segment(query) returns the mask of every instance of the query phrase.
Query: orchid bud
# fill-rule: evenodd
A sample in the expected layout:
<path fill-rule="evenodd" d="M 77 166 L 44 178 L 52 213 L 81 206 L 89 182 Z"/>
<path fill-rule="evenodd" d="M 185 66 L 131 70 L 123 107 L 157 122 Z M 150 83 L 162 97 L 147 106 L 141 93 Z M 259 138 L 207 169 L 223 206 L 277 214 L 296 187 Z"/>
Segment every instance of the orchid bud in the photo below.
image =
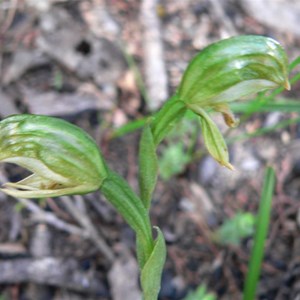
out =
<path fill-rule="evenodd" d="M 0 161 L 17 164 L 33 173 L 24 179 L 16 183 L 5 183 L 1 190 L 6 193 L 15 197 L 32 198 L 54 197 L 63 195 L 76 194 L 85 194 L 99 189 L 103 182 L 107 176 L 107 170 L 98 147 L 92 138 L 81 129 L 63 120 L 47 116 L 29 115 L 17 115 L 6 118 L 0 122 Z"/>
<path fill-rule="evenodd" d="M 280 86 L 290 89 L 290 85 L 288 79 L 288 60 L 285 52 L 281 45 L 273 39 L 261 36 L 247 35 L 229 38 L 222 40 L 207 47 L 198 54 L 190 63 L 185 72 L 178 91 L 178 96 L 192 110 L 196 112 L 198 108 L 212 108 L 223 113 L 225 121 L 231 128 L 237 124 L 227 105 L 227 103 L 251 94 Z"/>

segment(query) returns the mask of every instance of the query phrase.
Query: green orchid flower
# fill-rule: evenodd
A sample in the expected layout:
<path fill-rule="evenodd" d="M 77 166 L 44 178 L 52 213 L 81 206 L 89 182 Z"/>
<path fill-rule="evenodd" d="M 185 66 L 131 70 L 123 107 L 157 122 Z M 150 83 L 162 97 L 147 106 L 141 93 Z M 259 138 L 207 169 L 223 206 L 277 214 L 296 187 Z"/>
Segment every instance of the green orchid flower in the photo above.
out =
<path fill-rule="evenodd" d="M 238 120 L 235 118 L 228 105 L 231 102 L 249 95 L 255 93 L 282 86 L 289 90 L 290 86 L 288 79 L 288 60 L 285 51 L 277 41 L 263 36 L 246 35 L 225 39 L 210 45 L 201 51 L 189 64 L 184 74 L 177 93 L 178 99 L 184 102 L 186 107 L 201 117 L 201 122 L 205 144 L 211 155 L 221 164 L 231 169 L 233 168 L 229 162 L 227 146 L 221 134 L 216 126 L 205 110 L 210 109 L 222 113 L 226 124 L 230 127 L 234 127 L 238 125 Z"/>
<path fill-rule="evenodd" d="M 107 170 L 104 162 L 96 144 L 83 130 L 63 120 L 51 117 L 35 115 L 16 115 L 7 118 L 0 122 L 0 162 L 14 163 L 32 172 L 30 176 L 16 183 L 9 182 L 4 184 L 2 191 L 14 197 L 33 198 L 52 197 L 71 194 L 83 194 L 97 190 L 101 185 L 107 176 Z"/>
<path fill-rule="evenodd" d="M 277 41 L 263 36 L 246 35 L 229 38 L 210 45 L 193 58 L 185 72 L 178 91 L 179 98 L 183 100 L 190 109 L 198 113 L 198 109 L 211 108 L 224 114 L 228 114 L 226 122 L 229 126 L 236 125 L 234 121 L 227 105 L 230 102 L 255 93 L 280 86 L 290 89 L 290 85 L 288 79 L 288 60 L 285 51 Z"/>

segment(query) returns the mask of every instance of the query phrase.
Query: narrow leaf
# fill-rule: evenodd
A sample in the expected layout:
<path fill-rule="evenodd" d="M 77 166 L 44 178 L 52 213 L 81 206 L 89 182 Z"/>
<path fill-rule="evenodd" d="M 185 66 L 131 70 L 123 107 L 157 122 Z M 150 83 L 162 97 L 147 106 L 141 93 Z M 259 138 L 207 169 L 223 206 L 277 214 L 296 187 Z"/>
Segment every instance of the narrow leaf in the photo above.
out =
<path fill-rule="evenodd" d="M 122 177 L 115 173 L 109 170 L 109 176 L 104 182 L 101 188 L 101 192 L 106 198 L 115 208 L 122 216 L 140 238 L 139 241 L 140 246 L 143 249 L 145 257 L 149 257 L 153 247 L 152 230 L 150 225 L 150 221 L 148 213 L 143 204 L 141 200 L 133 191 L 126 181 Z"/>
<path fill-rule="evenodd" d="M 186 104 L 178 98 L 176 94 L 170 98 L 163 106 L 153 118 L 151 124 L 151 128 L 153 136 L 154 144 L 158 145 L 174 127 L 183 117 L 187 110 Z"/>
<path fill-rule="evenodd" d="M 143 127 L 149 118 L 149 116 L 146 116 L 146 117 L 131 121 L 120 127 L 114 130 L 111 135 L 111 138 L 116 138 L 121 137 L 125 135 L 133 132 Z"/>
<path fill-rule="evenodd" d="M 158 163 L 155 144 L 154 144 L 152 132 L 149 124 L 146 124 L 144 128 L 140 142 L 139 153 L 139 164 L 140 168 L 139 177 L 139 182 L 141 198 L 143 202 L 146 209 L 149 209 L 151 202 L 152 194 L 156 185 L 158 168 Z"/>
<path fill-rule="evenodd" d="M 199 114 L 202 131 L 203 136 L 206 147 L 208 151 L 214 159 L 222 165 L 232 170 L 235 168 L 229 163 L 229 156 L 227 146 L 223 137 L 221 133 L 215 123 L 211 119 L 207 113 L 203 110 L 198 109 L 197 112 Z"/>
<path fill-rule="evenodd" d="M 250 113 L 259 112 L 273 112 L 277 111 L 286 113 L 293 112 L 300 112 L 300 105 L 299 100 L 293 100 L 281 98 L 279 101 L 270 103 L 263 103 L 263 105 L 260 105 L 260 102 L 255 103 L 255 102 L 243 102 L 234 103 L 230 104 L 230 106 L 234 112 L 239 113 L 245 113 L 252 112 Z M 256 104 L 255 106 L 252 104 Z"/>
<path fill-rule="evenodd" d="M 143 235 L 139 233 L 136 236 L 136 250 L 137 258 L 140 270 L 142 270 L 147 260 L 148 256 L 152 253 L 152 249 L 148 252 L 150 253 L 145 252 L 144 247 L 143 239 L 144 239 Z"/>
<path fill-rule="evenodd" d="M 265 173 L 265 175 L 262 193 L 257 220 L 257 226 L 255 235 L 254 240 L 254 244 L 251 255 L 248 272 L 247 274 L 244 291 L 244 300 L 250 300 L 255 299 L 256 288 L 260 273 L 261 269 L 261 264 L 263 259 L 265 243 L 269 226 L 272 199 L 274 191 L 275 181 L 275 174 L 274 170 L 270 167 L 268 167 Z"/>
<path fill-rule="evenodd" d="M 141 283 L 143 291 L 144 296 L 144 300 L 157 300 L 161 285 L 161 276 L 166 256 L 166 248 L 165 241 L 163 235 L 161 231 L 158 227 L 154 227 L 157 231 L 158 236 L 157 237 L 154 245 L 153 250 L 144 267 L 141 273 Z"/>

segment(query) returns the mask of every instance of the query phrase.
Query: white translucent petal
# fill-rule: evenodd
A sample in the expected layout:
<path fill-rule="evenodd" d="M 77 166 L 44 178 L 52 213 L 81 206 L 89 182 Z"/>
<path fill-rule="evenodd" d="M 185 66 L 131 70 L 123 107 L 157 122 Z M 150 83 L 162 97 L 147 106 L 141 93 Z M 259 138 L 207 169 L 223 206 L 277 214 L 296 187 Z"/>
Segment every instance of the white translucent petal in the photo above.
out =
<path fill-rule="evenodd" d="M 278 86 L 279 85 L 271 81 L 259 79 L 253 79 L 255 80 L 251 80 L 243 81 L 229 88 L 223 92 L 216 96 L 211 99 L 207 100 L 209 106 L 211 104 L 213 105 L 219 103 L 226 102 L 230 102 L 255 93 L 268 89 L 274 88 Z"/>
<path fill-rule="evenodd" d="M 20 190 L 16 188 L 18 188 L 17 184 L 12 184 L 6 183 L 8 184 L 4 184 L 4 188 L 0 189 L 0 190 L 8 195 L 19 198 L 37 198 L 56 197 L 66 195 L 77 194 L 81 194 L 91 192 L 91 191 L 96 189 L 96 187 L 85 186 L 81 186 L 71 187 L 53 190 Z"/>
<path fill-rule="evenodd" d="M 42 178 L 44 178 L 50 180 L 54 182 L 58 182 L 62 184 L 70 184 L 70 179 L 66 178 L 55 172 L 51 170 L 44 164 L 39 160 L 37 159 L 25 157 L 10 157 L 12 158 L 7 158 L 2 161 L 16 164 L 28 170 Z"/>

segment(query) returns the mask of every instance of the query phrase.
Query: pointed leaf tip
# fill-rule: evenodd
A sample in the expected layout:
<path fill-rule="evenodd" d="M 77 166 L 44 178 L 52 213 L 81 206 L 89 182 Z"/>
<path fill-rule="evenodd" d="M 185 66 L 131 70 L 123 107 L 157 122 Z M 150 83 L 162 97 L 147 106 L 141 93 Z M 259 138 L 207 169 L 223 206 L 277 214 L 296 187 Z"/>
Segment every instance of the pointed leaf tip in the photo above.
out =
<path fill-rule="evenodd" d="M 289 91 L 290 89 L 291 91 L 291 86 L 289 81 L 287 78 L 284 84 L 284 88 Z"/>

